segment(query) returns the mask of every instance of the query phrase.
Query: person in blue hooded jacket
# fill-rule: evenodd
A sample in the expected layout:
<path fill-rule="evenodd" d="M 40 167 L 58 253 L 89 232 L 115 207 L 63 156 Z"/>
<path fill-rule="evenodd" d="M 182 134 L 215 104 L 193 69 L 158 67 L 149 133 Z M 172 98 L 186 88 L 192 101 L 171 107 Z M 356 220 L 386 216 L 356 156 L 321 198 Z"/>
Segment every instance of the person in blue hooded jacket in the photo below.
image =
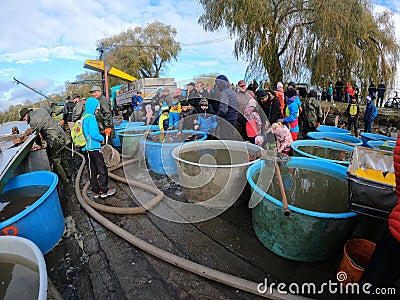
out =
<path fill-rule="evenodd" d="M 285 116 L 283 119 L 278 120 L 278 122 L 283 122 L 287 124 L 288 124 L 292 137 L 293 141 L 296 141 L 299 133 L 299 126 L 298 122 L 299 112 L 300 107 L 299 102 L 301 103 L 297 95 L 296 89 L 290 88 L 285 92 L 285 96 L 287 97 L 287 106 L 284 112 Z"/>
<path fill-rule="evenodd" d="M 238 102 L 237 97 L 235 93 L 231 87 L 231 85 L 228 79 L 225 75 L 220 75 L 216 77 L 215 83 L 220 92 L 220 99 L 215 99 L 219 101 L 219 107 L 216 115 L 230 123 L 235 129 L 237 125 L 237 118 Z M 223 122 L 219 122 L 219 127 L 220 131 L 219 134 L 222 139 L 241 139 L 240 135 L 236 130 L 232 130 L 232 128 L 227 126 Z"/>
<path fill-rule="evenodd" d="M 83 130 L 86 140 L 86 144 L 82 150 L 87 152 L 91 190 L 91 196 L 98 199 L 98 197 L 105 198 L 116 193 L 116 189 L 108 189 L 108 173 L 101 150 L 101 147 L 104 142 L 104 137 L 100 133 L 97 121 L 95 117 L 96 110 L 101 108 L 99 102 L 96 98 L 91 97 L 86 100 L 85 109 L 83 116 Z"/>
<path fill-rule="evenodd" d="M 377 109 L 371 96 L 366 96 L 367 104 L 364 115 L 363 119 L 364 125 L 364 131 L 367 133 L 372 133 L 372 126 L 373 122 L 377 115 Z"/>

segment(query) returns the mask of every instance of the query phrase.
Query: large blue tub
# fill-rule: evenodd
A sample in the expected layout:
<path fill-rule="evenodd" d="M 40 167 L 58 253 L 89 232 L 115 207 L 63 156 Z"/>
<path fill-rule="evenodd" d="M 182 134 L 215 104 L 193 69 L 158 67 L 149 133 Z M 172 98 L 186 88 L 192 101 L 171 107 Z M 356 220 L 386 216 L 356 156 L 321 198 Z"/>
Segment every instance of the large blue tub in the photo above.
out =
<path fill-rule="evenodd" d="M 0 235 L 14 235 L 26 238 L 34 242 L 39 248 L 44 255 L 56 245 L 63 233 L 65 225 L 62 211 L 56 187 L 57 186 L 58 178 L 56 174 L 48 171 L 36 171 L 17 176 L 9 180 L 3 190 L 3 193 L 12 189 L 31 186 L 48 186 L 48 190 L 35 202 L 22 211 L 10 218 L 0 223 Z"/>
<path fill-rule="evenodd" d="M 250 166 L 247 172 L 247 179 L 253 191 L 252 197 L 261 197 L 261 201 L 252 210 L 252 222 L 254 231 L 261 242 L 269 249 L 276 254 L 289 259 L 305 262 L 312 262 L 326 259 L 340 252 L 345 242 L 351 235 L 356 224 L 356 213 L 352 212 L 332 213 L 314 211 L 301 208 L 290 204 L 291 194 L 296 187 L 292 187 L 292 191 L 287 185 L 286 176 L 291 174 L 284 171 L 300 169 L 317 173 L 325 176 L 336 178 L 337 182 L 343 183 L 342 188 L 347 189 L 346 167 L 325 161 L 308 158 L 292 157 L 285 167 L 280 167 L 289 203 L 290 216 L 284 216 L 282 202 L 263 190 L 263 186 L 258 179 L 258 175 L 265 166 L 265 161 L 259 161 Z M 297 188 L 306 190 L 304 196 L 310 189 L 326 189 L 326 186 L 316 186 L 311 182 L 302 182 L 302 187 Z M 347 193 L 344 189 L 342 195 L 346 195 L 342 203 L 347 201 Z M 276 182 L 276 173 L 273 181 Z"/>
<path fill-rule="evenodd" d="M 393 152 L 396 145 L 396 141 L 374 140 L 369 140 L 368 142 L 367 140 L 367 145 L 371 148 L 378 150 L 392 151 Z"/>
<path fill-rule="evenodd" d="M 313 139 L 324 140 L 328 140 L 351 144 L 354 146 L 358 146 L 362 144 L 361 140 L 353 136 L 346 134 L 341 133 L 325 132 L 308 132 L 307 135 L 308 136 Z"/>
<path fill-rule="evenodd" d="M 396 141 L 396 139 L 391 137 L 386 136 L 377 134 L 369 133 L 362 132 L 360 135 L 361 135 L 362 145 L 366 147 L 370 147 L 370 145 L 368 145 L 368 141 L 372 140 L 377 141 L 377 140 L 388 141 Z"/>
<path fill-rule="evenodd" d="M 114 126 L 115 136 L 111 141 L 112 145 L 116 147 L 121 147 L 121 144 L 119 136 L 119 132 L 127 127 L 134 126 L 139 126 L 144 124 L 144 122 L 128 122 L 127 120 L 123 120 L 119 125 L 116 125 Z"/>
<path fill-rule="evenodd" d="M 354 147 L 341 143 L 324 140 L 316 140 L 310 139 L 312 140 L 298 140 L 293 142 L 291 146 L 296 156 L 302 156 L 311 158 L 318 159 L 334 163 L 345 165 L 349 165 L 350 161 L 350 156 L 354 149 Z M 299 147 L 316 147 L 324 149 L 329 149 L 338 150 L 343 153 L 343 157 L 329 158 L 325 157 L 321 155 L 315 155 L 309 152 L 299 149 Z M 347 153 L 348 155 L 344 155 Z M 319 153 L 321 152 L 316 151 Z"/>
<path fill-rule="evenodd" d="M 158 174 L 162 174 L 177 175 L 178 173 L 175 160 L 172 155 L 172 150 L 186 142 L 159 142 L 154 139 L 162 132 L 157 131 L 150 133 L 150 137 L 155 138 L 151 140 L 144 138 L 143 137 L 140 141 L 144 146 L 145 157 L 150 170 Z M 197 135 L 199 139 L 189 142 L 198 142 L 206 139 L 207 137 L 206 133 L 201 132 L 192 130 L 183 130 L 182 133 L 185 134 Z M 175 136 L 178 132 L 178 130 L 170 130 L 165 132 L 165 138 L 168 139 L 168 137 Z"/>
<path fill-rule="evenodd" d="M 319 127 L 318 125 L 317 131 L 322 132 L 328 132 L 337 133 L 350 134 L 351 132 L 345 129 L 333 126 L 324 125 L 320 125 Z"/>

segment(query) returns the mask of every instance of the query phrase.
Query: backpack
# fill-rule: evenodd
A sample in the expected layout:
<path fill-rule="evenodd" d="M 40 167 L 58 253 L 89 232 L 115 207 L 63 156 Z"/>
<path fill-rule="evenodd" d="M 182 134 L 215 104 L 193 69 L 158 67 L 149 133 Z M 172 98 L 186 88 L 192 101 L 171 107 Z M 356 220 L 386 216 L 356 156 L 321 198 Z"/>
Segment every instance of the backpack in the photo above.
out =
<path fill-rule="evenodd" d="M 84 136 L 83 129 L 83 121 L 86 117 L 91 116 L 91 114 L 87 114 L 81 119 L 76 122 L 72 128 L 71 132 L 71 136 L 73 144 L 74 145 L 77 147 L 82 147 L 86 145 L 86 137 Z"/>

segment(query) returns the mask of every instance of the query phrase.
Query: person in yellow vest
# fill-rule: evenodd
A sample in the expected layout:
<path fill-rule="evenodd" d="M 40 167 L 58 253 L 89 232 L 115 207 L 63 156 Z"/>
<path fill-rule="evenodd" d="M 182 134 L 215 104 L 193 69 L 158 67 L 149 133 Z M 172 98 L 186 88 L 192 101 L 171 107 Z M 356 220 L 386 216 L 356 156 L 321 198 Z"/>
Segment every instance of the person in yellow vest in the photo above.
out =
<path fill-rule="evenodd" d="M 357 127 L 359 112 L 360 110 L 358 102 L 357 104 L 357 100 L 354 96 L 350 95 L 350 102 L 347 108 L 347 113 L 348 119 L 347 130 L 351 131 L 351 128 L 354 127 L 354 134 L 356 138 L 358 135 L 358 125 Z"/>

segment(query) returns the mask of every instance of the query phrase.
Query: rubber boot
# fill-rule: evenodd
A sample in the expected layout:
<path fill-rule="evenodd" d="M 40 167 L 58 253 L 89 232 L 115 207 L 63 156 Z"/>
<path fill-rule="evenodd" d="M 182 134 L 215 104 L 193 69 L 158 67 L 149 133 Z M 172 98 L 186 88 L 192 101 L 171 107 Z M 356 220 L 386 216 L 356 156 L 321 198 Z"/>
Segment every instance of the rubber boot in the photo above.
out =
<path fill-rule="evenodd" d="M 53 165 L 53 169 L 55 173 L 57 173 L 61 180 L 61 183 L 64 185 L 66 185 L 70 183 L 69 177 L 67 175 L 64 169 L 61 164 L 57 163 L 58 164 L 54 163 Z"/>

